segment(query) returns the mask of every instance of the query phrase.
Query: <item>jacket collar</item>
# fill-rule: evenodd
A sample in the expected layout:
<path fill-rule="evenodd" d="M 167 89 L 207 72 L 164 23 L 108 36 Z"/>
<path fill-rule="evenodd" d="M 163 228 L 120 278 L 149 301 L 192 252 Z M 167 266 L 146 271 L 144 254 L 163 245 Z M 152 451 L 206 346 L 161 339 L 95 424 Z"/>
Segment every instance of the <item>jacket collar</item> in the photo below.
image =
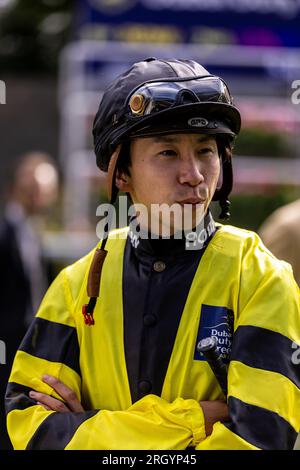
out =
<path fill-rule="evenodd" d="M 181 238 L 175 238 L 174 236 L 170 238 L 164 238 L 160 237 L 155 239 L 151 238 L 151 234 L 140 231 L 138 232 L 135 219 L 132 219 L 129 225 L 129 231 L 128 236 L 132 246 L 137 256 L 144 258 L 145 256 L 171 258 L 180 255 L 186 255 L 193 254 L 193 252 L 204 249 L 211 239 L 216 231 L 216 226 L 210 211 L 208 211 L 202 223 L 190 232 L 186 234 L 184 233 L 180 234 Z"/>

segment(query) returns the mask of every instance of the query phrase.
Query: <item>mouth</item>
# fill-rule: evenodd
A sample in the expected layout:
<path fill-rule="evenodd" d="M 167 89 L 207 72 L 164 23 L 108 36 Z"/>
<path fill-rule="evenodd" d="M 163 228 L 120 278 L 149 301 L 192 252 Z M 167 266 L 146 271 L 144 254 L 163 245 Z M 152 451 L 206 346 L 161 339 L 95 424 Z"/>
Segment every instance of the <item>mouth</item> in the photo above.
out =
<path fill-rule="evenodd" d="M 205 201 L 204 199 L 196 198 L 191 198 L 180 201 L 176 201 L 181 205 L 183 206 L 186 205 L 190 205 L 195 206 L 200 205 L 205 203 Z"/>

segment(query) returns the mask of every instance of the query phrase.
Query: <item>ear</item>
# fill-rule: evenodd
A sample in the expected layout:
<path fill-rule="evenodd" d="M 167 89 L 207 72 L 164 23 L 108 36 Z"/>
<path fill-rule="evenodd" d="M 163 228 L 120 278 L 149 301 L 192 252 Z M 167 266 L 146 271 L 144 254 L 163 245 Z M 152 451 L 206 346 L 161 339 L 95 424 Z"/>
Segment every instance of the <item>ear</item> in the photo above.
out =
<path fill-rule="evenodd" d="M 117 169 L 115 179 L 115 184 L 120 191 L 125 192 L 130 192 L 131 187 L 130 184 L 130 176 L 125 173 L 121 170 Z"/>

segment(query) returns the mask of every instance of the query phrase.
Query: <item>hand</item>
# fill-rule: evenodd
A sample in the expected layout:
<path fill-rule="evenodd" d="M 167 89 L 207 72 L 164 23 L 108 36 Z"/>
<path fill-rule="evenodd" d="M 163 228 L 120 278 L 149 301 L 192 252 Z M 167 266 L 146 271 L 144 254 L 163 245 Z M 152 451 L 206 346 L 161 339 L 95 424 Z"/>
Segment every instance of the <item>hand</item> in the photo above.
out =
<path fill-rule="evenodd" d="M 213 429 L 213 425 L 219 420 L 225 421 L 229 419 L 229 413 L 227 404 L 223 401 L 219 400 L 213 401 L 200 401 L 200 405 L 203 411 L 205 422 L 205 430 L 207 437 L 211 434 Z"/>
<path fill-rule="evenodd" d="M 34 391 L 30 391 L 29 396 L 32 398 L 47 411 L 68 412 L 81 412 L 85 411 L 77 397 L 75 392 L 55 377 L 48 375 L 43 375 L 42 380 L 55 390 L 62 400 L 57 399 L 48 395 L 38 392 Z"/>

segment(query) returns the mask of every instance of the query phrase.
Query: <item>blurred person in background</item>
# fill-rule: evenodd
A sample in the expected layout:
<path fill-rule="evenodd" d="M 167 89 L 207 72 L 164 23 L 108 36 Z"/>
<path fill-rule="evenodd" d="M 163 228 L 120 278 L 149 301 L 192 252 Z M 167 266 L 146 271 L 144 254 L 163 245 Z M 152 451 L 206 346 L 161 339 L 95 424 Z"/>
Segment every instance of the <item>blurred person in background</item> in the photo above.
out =
<path fill-rule="evenodd" d="M 265 221 L 259 229 L 259 233 L 263 241 L 269 250 L 278 258 L 286 261 L 291 264 L 295 279 L 300 287 L 300 199 L 297 200 L 282 207 L 281 207 L 272 213 Z"/>
<path fill-rule="evenodd" d="M 9 448 L 10 444 L 6 432 L 4 406 L 4 394 L 14 355 L 33 317 L 48 286 L 48 273 L 42 257 L 39 232 L 48 209 L 52 206 L 56 199 L 58 191 L 58 173 L 52 158 L 47 154 L 39 152 L 31 152 L 20 157 L 11 172 L 11 177 L 6 190 L 6 198 L 3 217 L 0 223 L 0 260 L 1 264 L 0 277 L 0 296 L 1 300 L 0 321 L 0 339 L 6 343 L 6 363 L 0 365 L 0 449 Z"/>

